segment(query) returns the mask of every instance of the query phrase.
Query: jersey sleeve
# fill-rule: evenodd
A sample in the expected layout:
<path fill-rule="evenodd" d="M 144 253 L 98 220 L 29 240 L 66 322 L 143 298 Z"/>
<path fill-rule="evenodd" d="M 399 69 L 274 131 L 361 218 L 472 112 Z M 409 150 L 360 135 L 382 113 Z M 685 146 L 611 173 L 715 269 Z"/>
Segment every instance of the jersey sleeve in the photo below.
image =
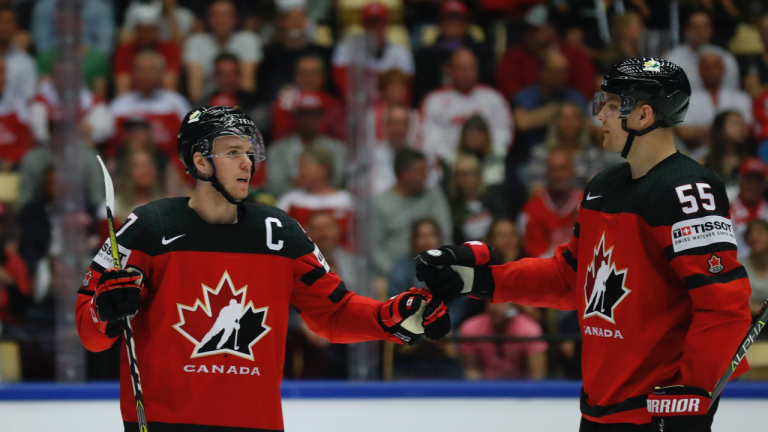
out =
<path fill-rule="evenodd" d="M 339 276 L 333 273 L 316 245 L 304 234 L 300 240 L 310 252 L 296 259 L 293 265 L 294 282 L 290 302 L 297 309 L 307 325 L 312 331 L 334 343 L 350 343 L 382 339 L 400 342 L 397 338 L 386 333 L 378 322 L 378 312 L 382 303 L 367 297 L 358 295 L 348 289 Z M 297 231 L 301 229 L 295 221 Z"/>
<path fill-rule="evenodd" d="M 81 341 L 89 351 L 96 352 L 105 350 L 112 346 L 117 338 L 109 338 L 99 330 L 93 302 L 95 291 L 101 276 L 107 269 L 113 268 L 112 253 L 110 242 L 108 237 L 96 255 L 87 271 L 79 289 L 75 308 L 76 318 L 76 323 Z M 142 251 L 143 235 L 141 209 L 137 209 L 134 213 L 131 213 L 116 234 L 120 259 L 123 267 L 134 267 L 140 270 L 144 276 L 145 285 L 147 283 L 150 270 L 150 257 Z M 147 289 L 143 289 L 142 297 L 146 296 Z"/>
<path fill-rule="evenodd" d="M 740 342 L 748 330 L 750 323 L 749 299 L 751 290 L 746 271 L 737 260 L 737 246 L 729 214 L 729 203 L 723 184 L 717 178 L 706 176 L 676 181 L 665 188 L 651 208 L 667 213 L 654 228 L 654 237 L 663 250 L 674 271 L 680 278 L 692 302 L 693 317 L 686 336 L 681 364 L 681 374 L 682 384 L 712 391 L 719 377 L 724 373 Z"/>
<path fill-rule="evenodd" d="M 577 263 L 581 214 L 580 207 L 572 238 L 569 243 L 558 246 L 555 250 L 554 256 L 550 258 L 525 258 L 518 261 L 496 266 L 490 266 L 494 285 L 494 294 L 492 299 L 493 303 L 508 302 L 539 307 L 554 308 L 562 310 L 574 310 L 577 306 L 577 298 L 574 290 L 577 270 Z"/>

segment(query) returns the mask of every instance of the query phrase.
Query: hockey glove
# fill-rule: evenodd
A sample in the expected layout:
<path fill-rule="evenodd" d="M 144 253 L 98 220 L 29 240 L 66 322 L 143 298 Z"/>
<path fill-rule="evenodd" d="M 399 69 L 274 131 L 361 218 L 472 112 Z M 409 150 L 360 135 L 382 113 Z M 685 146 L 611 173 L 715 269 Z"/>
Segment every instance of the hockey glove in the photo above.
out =
<path fill-rule="evenodd" d="M 450 330 L 450 320 L 447 307 L 442 301 L 432 296 L 430 292 L 421 288 L 411 288 L 406 291 L 391 298 L 380 307 L 378 317 L 379 323 L 386 332 L 398 338 L 403 342 L 411 345 L 423 335 L 432 340 L 442 339 Z"/>
<path fill-rule="evenodd" d="M 143 274 L 135 268 L 117 269 L 109 269 L 104 272 L 99 280 L 92 304 L 92 316 L 101 331 L 110 337 L 115 337 L 123 333 L 118 321 L 122 317 L 131 317 L 137 313 L 141 304 L 141 291 L 143 287 Z"/>
<path fill-rule="evenodd" d="M 717 401 L 712 410 L 708 411 L 711 399 L 709 393 L 699 388 L 679 385 L 661 388 L 657 387 L 647 400 L 647 407 L 652 416 L 652 432 L 710 432 L 713 419 L 717 406 Z"/>
<path fill-rule="evenodd" d="M 416 276 L 418 280 L 425 282 L 430 291 L 435 295 L 449 301 L 461 295 L 469 295 L 473 297 L 489 299 L 493 297 L 493 281 L 489 266 L 497 263 L 496 255 L 491 247 L 484 243 L 477 241 L 465 242 L 462 246 L 444 246 L 436 250 L 423 251 L 416 258 Z"/>

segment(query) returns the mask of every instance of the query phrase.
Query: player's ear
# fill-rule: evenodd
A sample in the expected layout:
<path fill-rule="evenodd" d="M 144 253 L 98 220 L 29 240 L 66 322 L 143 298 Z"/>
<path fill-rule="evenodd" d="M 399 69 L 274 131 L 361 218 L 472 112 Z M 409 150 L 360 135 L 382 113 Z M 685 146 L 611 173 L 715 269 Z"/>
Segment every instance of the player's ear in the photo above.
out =
<path fill-rule="evenodd" d="M 208 160 L 199 152 L 193 153 L 193 159 L 194 165 L 199 175 L 205 178 L 211 175 L 211 169 Z"/>
<path fill-rule="evenodd" d="M 641 129 L 644 129 L 654 124 L 655 120 L 655 114 L 652 107 L 646 104 L 641 107 L 641 115 L 640 117 Z"/>

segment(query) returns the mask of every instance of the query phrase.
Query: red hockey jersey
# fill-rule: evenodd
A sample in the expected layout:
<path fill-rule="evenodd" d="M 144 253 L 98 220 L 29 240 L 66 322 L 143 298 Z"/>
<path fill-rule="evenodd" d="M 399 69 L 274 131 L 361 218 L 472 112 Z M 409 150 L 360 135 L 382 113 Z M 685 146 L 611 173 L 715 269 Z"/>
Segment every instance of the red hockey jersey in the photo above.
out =
<path fill-rule="evenodd" d="M 729 204 L 723 184 L 712 172 L 677 152 L 657 165 L 641 178 L 632 179 L 629 164 L 621 164 L 598 175 L 587 186 L 570 243 L 558 247 L 552 259 L 524 259 L 514 263 L 490 267 L 495 287 L 493 301 L 515 303 L 577 311 L 583 338 L 583 386 L 581 410 L 586 419 L 599 423 L 625 423 L 646 424 L 652 420 L 646 406 L 646 397 L 655 386 L 688 385 L 711 391 L 728 366 L 750 324 L 749 298 L 751 291 L 745 269 L 736 261 L 736 243 L 729 215 Z"/>
<path fill-rule="evenodd" d="M 398 340 L 384 332 L 376 320 L 380 303 L 347 290 L 340 278 L 331 272 L 322 254 L 296 222 L 279 209 L 255 204 L 240 205 L 239 223 L 230 225 L 209 225 L 188 206 L 188 198 L 172 198 L 153 202 L 134 211 L 119 230 L 117 238 L 122 265 L 142 270 L 145 276 L 142 306 L 132 323 L 149 429 L 155 432 L 186 430 L 207 431 L 283 431 L 280 392 L 290 303 L 296 307 L 309 328 L 333 342 L 353 342 L 379 339 Z M 99 332 L 92 314 L 91 301 L 102 271 L 112 266 L 108 240 L 94 259 L 81 286 L 76 307 L 77 325 L 80 337 L 87 349 L 97 352 L 108 348 L 116 341 Z M 138 430 L 134 399 L 124 343 L 121 359 L 121 408 L 126 430 Z"/>

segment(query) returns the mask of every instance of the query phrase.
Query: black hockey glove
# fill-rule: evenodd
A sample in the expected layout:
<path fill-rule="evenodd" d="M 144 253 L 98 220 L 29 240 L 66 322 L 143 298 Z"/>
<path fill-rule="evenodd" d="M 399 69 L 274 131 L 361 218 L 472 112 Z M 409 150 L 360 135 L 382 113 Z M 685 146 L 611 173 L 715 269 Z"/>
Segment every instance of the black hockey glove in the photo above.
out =
<path fill-rule="evenodd" d="M 442 339 L 450 330 L 450 319 L 447 307 L 442 301 L 432 296 L 430 292 L 421 288 L 411 288 L 406 291 L 391 298 L 380 307 L 378 317 L 379 323 L 386 332 L 398 338 L 403 342 L 411 345 L 423 335 L 432 340 Z"/>
<path fill-rule="evenodd" d="M 652 416 L 652 431 L 657 432 L 710 432 L 713 419 L 719 400 L 715 404 L 712 410 L 708 411 L 711 399 L 709 393 L 699 388 L 679 385 L 661 388 L 657 387 L 647 400 L 647 407 Z"/>
<path fill-rule="evenodd" d="M 497 258 L 492 248 L 486 244 L 478 241 L 471 241 L 459 246 L 444 246 L 436 250 L 423 251 L 416 258 L 416 276 L 418 280 L 425 282 L 430 291 L 435 295 L 449 301 L 461 295 L 468 295 L 478 298 L 492 298 L 494 285 L 489 265 L 497 264 Z"/>
<path fill-rule="evenodd" d="M 99 280 L 92 304 L 92 313 L 94 320 L 98 320 L 97 324 L 100 331 L 111 337 L 115 337 L 123 333 L 118 321 L 122 317 L 131 317 L 137 313 L 141 304 L 141 291 L 143 287 L 143 274 L 135 268 L 117 269 L 109 269 L 104 272 Z"/>

